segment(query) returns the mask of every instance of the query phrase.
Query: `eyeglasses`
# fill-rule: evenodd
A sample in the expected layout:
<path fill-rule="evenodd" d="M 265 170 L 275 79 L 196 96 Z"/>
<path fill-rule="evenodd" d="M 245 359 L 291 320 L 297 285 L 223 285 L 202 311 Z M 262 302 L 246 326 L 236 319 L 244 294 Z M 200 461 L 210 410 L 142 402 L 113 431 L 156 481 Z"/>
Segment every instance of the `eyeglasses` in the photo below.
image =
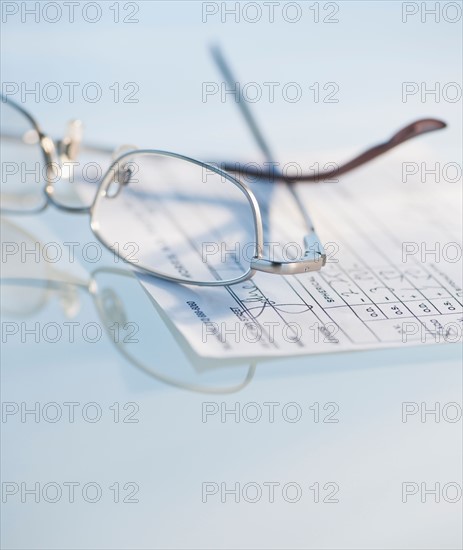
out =
<path fill-rule="evenodd" d="M 81 143 L 81 124 L 77 121 L 72 122 L 65 138 L 56 142 L 42 132 L 34 118 L 11 99 L 1 96 L 2 209 L 10 213 L 30 213 L 42 210 L 50 203 L 69 212 L 89 213 L 91 229 L 101 243 L 139 271 L 173 282 L 205 286 L 231 285 L 245 281 L 259 271 L 283 275 L 318 271 L 326 264 L 326 253 L 294 185 L 294 181 L 317 181 L 327 176 L 301 176 L 289 179 L 275 171 L 263 173 L 231 163 L 223 163 L 227 170 L 172 152 L 132 148 L 110 160 L 107 148 L 83 147 Z M 303 246 L 287 255 L 282 254 L 280 242 L 267 253 L 268 242 L 264 243 L 264 224 L 260 206 L 253 191 L 230 172 L 283 181 L 296 203 L 301 222 L 306 228 Z M 407 126 L 386 143 L 371 149 L 330 173 L 329 177 L 344 173 L 415 136 L 445 127 L 443 122 L 427 118 Z M 102 157 L 107 169 L 104 176 L 87 177 L 82 163 L 76 160 L 81 151 Z M 243 99 L 239 106 L 262 151 L 268 159 L 272 158 L 264 139 Z M 214 56 L 225 77 L 232 82 L 233 77 L 221 54 L 216 49 Z"/>
<path fill-rule="evenodd" d="M 42 210 L 50 203 L 69 212 L 89 212 L 91 229 L 100 242 L 138 270 L 171 281 L 188 284 L 214 286 L 236 284 L 249 278 L 257 271 L 285 274 L 319 270 L 325 262 L 326 257 L 307 214 L 302 212 L 308 229 L 303 257 L 290 261 L 279 261 L 263 257 L 264 244 L 262 215 L 255 195 L 243 182 L 219 168 L 179 154 L 157 150 L 131 150 L 119 156 L 111 163 L 93 195 L 90 205 L 84 205 L 86 196 L 79 195 L 84 178 L 76 179 L 70 168 L 74 166 L 79 143 L 78 124 L 74 123 L 71 133 L 58 144 L 43 133 L 33 117 L 10 99 L 2 97 L 1 149 L 2 159 L 2 208 L 8 212 L 30 212 Z M 44 190 L 38 182 L 38 177 L 45 181 Z"/>

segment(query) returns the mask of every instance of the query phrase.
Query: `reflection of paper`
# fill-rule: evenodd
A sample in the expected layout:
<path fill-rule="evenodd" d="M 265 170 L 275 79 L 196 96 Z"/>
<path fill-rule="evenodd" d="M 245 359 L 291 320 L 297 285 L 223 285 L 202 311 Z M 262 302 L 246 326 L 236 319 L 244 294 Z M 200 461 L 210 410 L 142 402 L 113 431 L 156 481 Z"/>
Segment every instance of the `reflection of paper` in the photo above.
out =
<path fill-rule="evenodd" d="M 260 273 L 243 283 L 223 288 L 190 287 L 162 281 L 149 276 L 139 275 L 141 282 L 199 354 L 208 357 L 278 356 L 387 347 L 425 343 L 462 341 L 461 236 L 461 186 L 457 184 L 425 184 L 408 186 L 404 183 L 394 184 L 394 179 L 369 167 L 334 184 L 309 185 L 298 189 L 314 220 L 317 231 L 329 254 L 329 261 L 321 271 L 286 277 Z M 292 217 L 292 203 L 284 186 L 274 191 L 270 208 L 270 225 L 277 226 L 282 237 Z M 285 234 L 288 242 L 297 240 L 298 235 Z M 258 195 L 261 202 L 265 191 L 263 183 Z"/>

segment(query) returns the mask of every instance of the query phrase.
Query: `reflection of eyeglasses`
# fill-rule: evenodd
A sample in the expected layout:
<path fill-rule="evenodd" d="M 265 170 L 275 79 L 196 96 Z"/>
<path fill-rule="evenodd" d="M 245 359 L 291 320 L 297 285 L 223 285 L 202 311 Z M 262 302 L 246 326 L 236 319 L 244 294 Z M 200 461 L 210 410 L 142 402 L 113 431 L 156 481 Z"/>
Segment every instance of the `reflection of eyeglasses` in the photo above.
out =
<path fill-rule="evenodd" d="M 314 181 L 344 173 L 419 134 L 446 127 L 444 123 L 431 119 L 419 121 L 403 129 L 388 142 L 373 148 L 346 164 L 326 174 L 294 177 L 289 180 L 274 170 L 263 172 L 228 163 L 224 164 L 228 171 L 175 153 L 157 150 L 130 150 L 113 161 L 100 181 L 95 195 L 94 186 L 72 185 L 87 182 L 81 167 L 75 179 L 76 158 L 80 143 L 80 128 L 78 122 L 73 124 L 68 136 L 56 144 L 42 132 L 32 116 L 11 100 L 1 96 L 2 118 L 1 127 L 2 177 L 2 204 L 7 211 L 24 212 L 41 210 L 49 203 L 71 212 L 88 212 L 91 217 L 91 227 L 95 235 L 108 249 L 141 271 L 170 281 L 196 285 L 217 286 L 235 284 L 246 280 L 259 271 L 283 275 L 317 271 L 326 264 L 326 255 L 307 212 L 291 184 L 288 188 L 298 207 L 297 215 L 307 231 L 301 252 L 288 258 L 279 255 L 264 258 L 264 228 L 260 207 L 253 192 L 230 172 L 285 181 Z M 243 100 L 240 106 L 263 152 L 270 158 L 270 154 Z M 231 79 L 231 74 L 222 57 L 216 52 L 215 57 L 225 76 Z M 39 183 L 42 177 L 45 182 L 45 194 Z M 94 153 L 103 154 L 105 150 L 94 148 Z"/>
<path fill-rule="evenodd" d="M 77 326 L 76 318 L 86 295 L 91 297 L 104 330 L 117 349 L 130 363 L 163 383 L 199 393 L 220 394 L 239 392 L 252 380 L 255 370 L 255 365 L 234 365 L 227 368 L 220 366 L 195 365 L 195 357 L 186 356 L 187 349 L 181 340 L 176 340 L 179 345 L 169 346 L 169 357 L 165 357 L 152 338 L 153 329 L 164 342 L 176 336 L 176 332 L 162 316 L 162 311 L 158 309 L 131 273 L 125 270 L 112 268 L 101 268 L 96 270 L 85 280 L 69 276 L 64 273 L 51 271 L 49 265 L 47 273 L 41 273 L 36 262 L 31 262 L 28 276 L 19 275 L 18 266 L 8 265 L 2 274 L 2 317 L 13 319 L 19 315 L 22 321 L 30 315 L 37 315 L 51 300 L 58 299 L 68 326 L 71 318 Z M 11 237 L 23 240 L 31 246 L 34 237 L 3 220 L 1 230 Z"/>

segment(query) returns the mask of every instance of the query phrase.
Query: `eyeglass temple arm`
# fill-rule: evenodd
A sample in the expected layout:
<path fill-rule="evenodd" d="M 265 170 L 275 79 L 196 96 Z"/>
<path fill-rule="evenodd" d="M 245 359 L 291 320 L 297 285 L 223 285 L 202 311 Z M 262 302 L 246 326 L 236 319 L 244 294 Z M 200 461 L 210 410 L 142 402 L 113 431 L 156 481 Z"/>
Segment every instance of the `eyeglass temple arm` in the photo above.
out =
<path fill-rule="evenodd" d="M 254 167 L 248 167 L 242 166 L 238 163 L 221 163 L 221 167 L 227 171 L 238 173 L 242 175 L 248 175 L 258 178 L 274 180 L 278 179 L 290 182 L 318 182 L 336 177 L 352 170 L 368 162 L 410 139 L 426 133 L 442 129 L 446 127 L 446 123 L 440 120 L 431 118 L 427 119 L 420 119 L 406 126 L 398 131 L 386 142 L 373 146 L 351 160 L 333 169 L 314 174 L 289 177 L 283 176 L 275 167 L 271 167 L 264 170 Z"/>
<path fill-rule="evenodd" d="M 317 236 L 311 218 L 301 202 L 293 186 L 289 185 L 288 188 L 293 195 L 305 220 L 309 232 L 304 238 L 304 244 L 305 252 L 302 258 L 289 261 L 277 261 L 264 258 L 260 254 L 251 261 L 251 269 L 282 275 L 294 274 L 320 270 L 326 264 L 326 254 Z M 246 123 L 264 156 L 273 168 L 273 178 L 277 173 L 276 168 L 270 148 L 256 121 L 253 116 L 246 100 L 242 95 L 240 90 L 234 86 L 236 80 L 220 49 L 216 46 L 211 49 L 212 55 L 220 71 L 230 86 L 234 89 L 239 109 Z"/>

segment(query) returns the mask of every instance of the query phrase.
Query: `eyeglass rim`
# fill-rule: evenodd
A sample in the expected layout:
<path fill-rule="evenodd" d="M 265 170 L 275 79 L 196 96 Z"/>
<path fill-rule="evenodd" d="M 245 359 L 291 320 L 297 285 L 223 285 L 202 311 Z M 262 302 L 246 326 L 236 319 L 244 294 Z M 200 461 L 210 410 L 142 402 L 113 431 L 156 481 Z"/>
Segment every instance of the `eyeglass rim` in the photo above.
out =
<path fill-rule="evenodd" d="M 55 189 L 52 183 L 47 179 L 43 188 L 44 202 L 36 208 L 27 210 L 5 209 L 0 207 L 1 212 L 5 214 L 33 214 L 45 210 L 50 203 L 62 210 L 74 213 L 89 213 L 91 229 L 98 240 L 109 250 L 141 272 L 166 280 L 177 283 L 199 286 L 225 286 L 242 282 L 247 280 L 255 274 L 256 270 L 249 267 L 247 271 L 239 277 L 215 281 L 190 280 L 169 276 L 155 270 L 141 266 L 128 260 L 124 256 L 113 250 L 100 234 L 95 217 L 95 209 L 102 191 L 105 191 L 111 182 L 109 177 L 115 166 L 124 158 L 137 155 L 155 155 L 175 158 L 207 169 L 226 179 L 235 185 L 246 197 L 251 208 L 253 217 L 254 231 L 256 238 L 255 256 L 253 259 L 258 260 L 262 258 L 263 244 L 263 226 L 262 217 L 256 197 L 246 184 L 231 174 L 215 166 L 181 154 L 163 150 L 151 149 L 137 149 L 124 153 L 114 160 L 106 172 L 99 185 L 90 207 L 86 206 L 79 207 L 65 205 L 55 199 L 54 194 Z M 38 144 L 44 157 L 45 165 L 52 164 L 56 149 L 53 139 L 44 134 L 35 118 L 25 109 L 12 99 L 0 93 L 0 102 L 8 105 L 24 116 L 36 131 L 39 137 Z"/>
<path fill-rule="evenodd" d="M 50 204 L 63 211 L 71 213 L 88 213 L 90 208 L 88 205 L 77 206 L 67 204 L 57 199 L 55 195 L 56 190 L 54 182 L 50 179 L 48 171 L 46 172 L 44 185 L 40 188 L 43 199 L 43 203 L 32 209 L 18 209 L 4 208 L 0 203 L 0 213 L 8 215 L 28 215 L 40 213 L 46 209 Z M 57 157 L 57 145 L 53 139 L 43 132 L 37 120 L 24 108 L 15 101 L 5 95 L 0 93 L 0 102 L 9 106 L 26 118 L 38 135 L 38 145 L 42 152 L 44 162 L 44 166 L 52 166 L 60 163 Z M 110 151 L 104 151 L 106 154 Z"/>
<path fill-rule="evenodd" d="M 15 101 L 1 93 L 0 94 L 0 104 L 8 105 L 25 117 L 34 130 L 37 132 L 38 138 L 38 146 L 40 147 L 43 157 L 45 166 L 52 164 L 56 148 L 53 140 L 44 133 L 36 119 L 24 108 Z M 5 208 L 0 204 L 0 210 L 2 214 L 27 215 L 43 212 L 49 204 L 50 198 L 46 190 L 49 184 L 48 176 L 45 183 L 41 190 L 43 201 L 40 205 L 32 209 L 23 209 Z"/>
<path fill-rule="evenodd" d="M 236 278 L 213 281 L 193 280 L 171 276 L 127 259 L 120 253 L 120 249 L 114 250 L 102 235 L 96 211 L 100 200 L 104 198 L 106 192 L 113 180 L 114 168 L 123 160 L 129 157 L 157 155 L 181 160 L 209 170 L 231 182 L 245 195 L 251 208 L 256 242 L 254 259 L 262 259 L 264 238 L 262 217 L 257 199 L 249 187 L 239 179 L 215 166 L 181 154 L 169 151 L 154 149 L 137 149 L 126 152 L 114 160 L 106 172 L 99 185 L 92 204 L 89 209 L 91 230 L 95 236 L 104 246 L 138 271 L 172 282 L 189 285 L 214 287 L 231 285 L 246 281 L 254 275 L 256 271 L 250 266 L 244 274 Z"/>

